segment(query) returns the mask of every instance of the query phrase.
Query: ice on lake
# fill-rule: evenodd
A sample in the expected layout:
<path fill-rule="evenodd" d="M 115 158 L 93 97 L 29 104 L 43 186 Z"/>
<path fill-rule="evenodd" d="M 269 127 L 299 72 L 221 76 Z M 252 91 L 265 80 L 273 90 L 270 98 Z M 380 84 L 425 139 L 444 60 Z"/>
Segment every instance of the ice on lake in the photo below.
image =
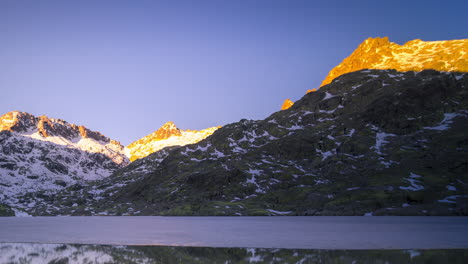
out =
<path fill-rule="evenodd" d="M 217 247 L 307 249 L 435 249 L 468 248 L 468 217 L 460 217 L 338 217 L 297 217 L 291 216 L 263 217 L 200 217 L 112 216 L 90 217 L 30 217 L 24 218 L 6 217 L 0 218 L 0 242 L 35 243 L 92 244 L 119 245 L 154 245 L 177 246 Z"/>

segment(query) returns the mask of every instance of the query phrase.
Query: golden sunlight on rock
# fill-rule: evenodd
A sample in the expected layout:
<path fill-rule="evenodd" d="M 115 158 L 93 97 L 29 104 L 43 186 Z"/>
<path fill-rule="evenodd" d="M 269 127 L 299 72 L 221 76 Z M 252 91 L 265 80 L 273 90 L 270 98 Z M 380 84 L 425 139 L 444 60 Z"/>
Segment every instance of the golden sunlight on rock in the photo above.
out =
<path fill-rule="evenodd" d="M 288 99 L 286 99 L 283 104 L 281 108 L 281 110 L 285 110 L 288 109 L 293 106 L 294 102 L 292 100 Z"/>
<path fill-rule="evenodd" d="M 382 38 L 369 38 L 359 45 L 357 49 L 348 57 L 343 60 L 340 64 L 331 70 L 326 78 L 322 82 L 321 86 L 328 84 L 337 77 L 343 74 L 365 69 L 394 69 L 400 71 L 419 71 L 427 69 L 431 69 L 439 71 L 445 71 L 468 72 L 468 39 L 441 41 L 430 41 L 426 42 L 419 39 L 409 41 L 403 45 L 400 45 L 389 41 L 388 37 Z"/>
<path fill-rule="evenodd" d="M 173 146 L 182 146 L 196 143 L 204 139 L 214 133 L 221 126 L 208 128 L 200 131 L 194 130 L 181 130 L 172 122 L 167 122 L 156 131 L 132 143 L 125 148 L 126 153 L 130 160 L 133 161 L 147 156 L 166 147 Z"/>

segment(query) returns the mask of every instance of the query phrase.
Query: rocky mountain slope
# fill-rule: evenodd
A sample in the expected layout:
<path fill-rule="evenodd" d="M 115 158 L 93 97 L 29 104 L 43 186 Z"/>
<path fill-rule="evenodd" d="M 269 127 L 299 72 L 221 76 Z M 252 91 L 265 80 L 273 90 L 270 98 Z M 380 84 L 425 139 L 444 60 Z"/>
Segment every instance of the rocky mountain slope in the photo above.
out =
<path fill-rule="evenodd" d="M 148 156 L 116 172 L 112 177 L 121 180 L 69 188 L 40 205 L 34 214 L 44 214 L 46 208 L 57 208 L 52 214 L 171 215 L 467 215 L 468 208 L 468 74 L 441 72 L 430 70 L 419 72 L 399 72 L 395 70 L 363 70 L 342 75 L 316 92 L 307 94 L 289 109 L 277 112 L 265 119 L 257 121 L 245 120 L 224 126 L 205 139 L 195 144 L 167 149 Z M 83 203 L 64 206 L 64 201 L 71 203 L 78 196 Z"/>
<path fill-rule="evenodd" d="M 181 130 L 172 122 L 168 122 L 154 132 L 132 143 L 125 148 L 127 154 L 130 158 L 131 161 L 145 157 L 166 147 L 173 146 L 184 146 L 184 145 L 196 143 L 214 133 L 219 127 L 213 127 L 198 131 L 194 130 Z"/>
<path fill-rule="evenodd" d="M 242 120 L 236 123 L 200 131 L 180 130 L 170 121 L 157 131 L 131 144 L 124 150 L 120 144 L 97 133 L 61 120 L 32 116 L 26 113 L 12 112 L 0 117 L 0 215 L 12 215 L 9 206 L 37 215 L 468 215 L 468 95 L 467 40 L 433 42 L 411 41 L 402 46 L 379 38 L 367 40 L 327 76 L 322 87 L 307 94 L 297 102 L 286 101 L 282 109 L 263 120 Z M 129 165 L 125 153 L 133 162 Z"/>
<path fill-rule="evenodd" d="M 92 131 L 83 126 L 78 126 L 59 119 L 49 118 L 45 116 L 36 117 L 24 112 L 12 111 L 0 117 L 0 202 L 4 203 L 17 208 L 33 208 L 35 203 L 24 203 L 27 196 L 41 197 L 41 195 L 52 194 L 65 187 L 79 182 L 103 179 L 118 169 L 127 165 L 129 161 L 125 155 L 123 146 L 118 142 L 108 138 L 98 132 Z"/>
<path fill-rule="evenodd" d="M 417 39 L 409 41 L 403 45 L 400 45 L 389 41 L 388 37 L 380 38 L 368 38 L 355 49 L 351 55 L 346 58 L 338 65 L 331 70 L 322 82 L 321 86 L 328 84 L 334 79 L 344 74 L 365 69 L 378 69 L 382 70 L 389 69 L 394 69 L 401 72 L 412 71 L 418 71 L 430 69 L 447 72 L 468 72 L 468 39 L 441 41 L 424 41 Z M 293 102 L 291 101 L 286 104 L 287 99 L 280 110 L 286 109 L 292 106 Z M 306 93 L 315 91 L 318 89 L 311 89 Z"/>
<path fill-rule="evenodd" d="M 468 72 L 468 39 L 441 41 L 424 41 L 417 39 L 409 41 L 403 45 L 399 45 L 389 41 L 388 37 L 382 38 L 369 38 L 359 45 L 357 49 L 348 57 L 344 59 L 341 63 L 331 70 L 320 86 L 328 84 L 337 77 L 343 74 L 364 69 L 394 69 L 398 71 L 419 71 L 427 69 L 448 72 Z"/>

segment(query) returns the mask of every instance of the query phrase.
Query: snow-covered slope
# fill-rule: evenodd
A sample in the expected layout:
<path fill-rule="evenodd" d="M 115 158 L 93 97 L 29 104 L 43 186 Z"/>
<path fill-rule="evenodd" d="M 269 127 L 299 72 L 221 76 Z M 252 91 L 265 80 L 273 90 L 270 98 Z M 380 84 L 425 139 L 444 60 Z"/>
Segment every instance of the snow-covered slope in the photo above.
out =
<path fill-rule="evenodd" d="M 156 131 L 132 143 L 125 148 L 128 157 L 133 161 L 147 156 L 166 147 L 173 146 L 182 146 L 199 142 L 214 133 L 219 127 L 213 127 L 198 131 L 194 130 L 181 130 L 177 128 L 173 122 L 167 122 Z"/>
<path fill-rule="evenodd" d="M 26 112 L 12 111 L 0 117 L 0 201 L 12 206 L 21 208 L 23 206 L 33 207 L 35 204 L 22 204 L 22 196 L 32 193 L 46 196 L 69 185 L 84 181 L 101 179 L 108 176 L 114 171 L 127 165 L 129 161 L 125 155 L 123 146 L 118 142 L 110 139 L 97 132 L 92 131 L 82 126 L 70 124 L 63 120 L 51 118 L 44 116 L 36 117 Z"/>

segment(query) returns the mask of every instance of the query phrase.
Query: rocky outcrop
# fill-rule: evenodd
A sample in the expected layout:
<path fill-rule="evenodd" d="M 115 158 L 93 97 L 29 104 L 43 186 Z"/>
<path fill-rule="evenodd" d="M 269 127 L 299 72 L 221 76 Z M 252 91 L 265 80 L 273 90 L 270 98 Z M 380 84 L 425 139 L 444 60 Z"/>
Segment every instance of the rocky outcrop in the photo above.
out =
<path fill-rule="evenodd" d="M 285 110 L 290 108 L 294 103 L 290 99 L 286 99 L 283 103 L 282 108 L 281 106 L 281 110 Z"/>
<path fill-rule="evenodd" d="M 24 132 L 28 131 L 29 128 L 36 125 L 37 121 L 37 118 L 36 118 L 32 115 L 28 113 L 17 111 L 12 111 L 0 116 L 0 131 L 7 130 L 7 131 L 18 132 Z"/>
<path fill-rule="evenodd" d="M 170 121 L 166 123 L 156 131 L 154 133 L 154 140 L 162 140 L 167 139 L 173 136 L 182 136 L 181 130 L 177 128 L 173 122 Z"/>
<path fill-rule="evenodd" d="M 214 133 L 219 127 L 213 127 L 198 131 L 194 130 L 181 130 L 172 122 L 168 122 L 154 132 L 132 143 L 125 148 L 131 161 L 145 157 L 166 147 L 173 146 L 181 146 L 196 143 Z"/>
<path fill-rule="evenodd" d="M 447 72 L 468 72 L 468 39 L 441 41 L 430 41 L 426 42 L 419 39 L 409 41 L 403 45 L 399 45 L 389 41 L 388 37 L 382 38 L 369 38 L 359 45 L 357 49 L 348 57 L 344 59 L 341 63 L 331 70 L 327 76 L 322 82 L 321 86 L 328 84 L 334 79 L 343 74 L 364 69 L 394 69 L 401 72 L 410 71 L 420 71 L 430 69 Z"/>

